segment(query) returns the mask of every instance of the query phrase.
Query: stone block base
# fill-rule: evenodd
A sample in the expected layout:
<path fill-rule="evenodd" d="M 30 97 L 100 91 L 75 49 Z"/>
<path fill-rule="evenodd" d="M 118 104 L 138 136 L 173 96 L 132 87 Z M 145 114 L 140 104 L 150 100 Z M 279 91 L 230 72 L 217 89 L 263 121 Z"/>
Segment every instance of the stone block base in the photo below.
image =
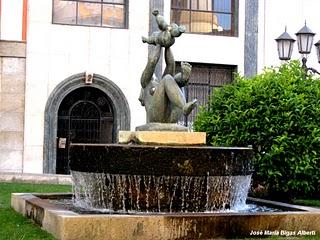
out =
<path fill-rule="evenodd" d="M 23 194 L 13 193 L 11 203 L 12 208 L 18 212 L 29 218 L 51 234 L 56 238 L 62 240 L 106 240 L 120 240 L 124 239 L 147 240 L 202 239 L 227 239 L 261 237 L 268 237 L 273 235 L 278 237 L 291 237 L 295 238 L 300 237 L 311 236 L 315 239 L 320 236 L 320 213 L 319 209 L 274 202 L 264 200 L 260 202 L 271 207 L 288 209 L 291 211 L 275 212 L 261 212 L 259 213 L 251 212 L 244 213 L 230 212 L 209 213 L 149 214 L 79 214 L 69 210 L 60 204 L 56 205 L 49 202 L 48 199 L 63 199 L 62 195 L 56 195 L 42 194 L 48 195 L 47 199 L 39 194 L 35 195 L 28 193 Z M 259 203 L 258 199 L 254 199 L 253 203 Z"/>
<path fill-rule="evenodd" d="M 206 145 L 206 132 L 183 132 L 161 131 L 138 131 L 134 132 L 126 131 L 119 131 L 119 143 L 122 144 L 134 143 L 135 144 L 143 144 L 168 145 Z"/>

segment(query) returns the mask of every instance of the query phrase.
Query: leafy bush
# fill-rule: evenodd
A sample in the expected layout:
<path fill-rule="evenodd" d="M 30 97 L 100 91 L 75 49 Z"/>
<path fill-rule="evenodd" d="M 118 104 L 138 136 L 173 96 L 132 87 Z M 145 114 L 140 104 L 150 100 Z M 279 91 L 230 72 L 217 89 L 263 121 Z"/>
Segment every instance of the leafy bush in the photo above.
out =
<path fill-rule="evenodd" d="M 282 196 L 288 196 L 293 197 L 299 195 L 311 196 L 315 194 L 319 194 L 320 172 L 320 81 L 306 76 L 296 60 L 276 68 L 266 69 L 262 74 L 249 79 L 245 79 L 238 76 L 235 82 L 214 91 L 207 106 L 201 108 L 194 125 L 196 131 L 207 131 L 207 143 L 216 146 L 245 146 L 252 145 L 255 153 L 254 159 L 255 171 L 254 181 L 266 187 L 271 195 L 282 193 Z"/>

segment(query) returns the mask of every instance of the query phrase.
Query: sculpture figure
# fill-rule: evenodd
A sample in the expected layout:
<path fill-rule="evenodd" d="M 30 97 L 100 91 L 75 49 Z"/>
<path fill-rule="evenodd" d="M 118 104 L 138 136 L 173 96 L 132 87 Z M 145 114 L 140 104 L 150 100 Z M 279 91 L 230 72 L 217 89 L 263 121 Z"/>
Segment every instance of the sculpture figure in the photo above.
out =
<path fill-rule="evenodd" d="M 169 25 L 164 19 L 162 15 L 160 15 L 158 10 L 154 10 L 152 13 L 156 18 L 157 24 L 159 28 L 160 31 L 156 31 L 151 34 L 148 38 L 144 37 L 142 37 L 142 41 L 148 43 L 148 44 L 159 45 L 162 47 L 166 47 L 167 48 L 173 45 L 175 41 L 175 37 L 179 37 L 186 30 L 184 26 L 178 26 L 177 24 L 173 23 Z"/>
<path fill-rule="evenodd" d="M 142 105 L 145 106 L 147 117 L 147 123 L 172 123 L 176 124 L 183 114 L 188 115 L 196 105 L 197 100 L 195 99 L 187 104 L 181 88 L 187 84 L 190 76 L 192 67 L 189 63 L 183 62 L 181 64 L 181 72 L 176 74 L 175 73 L 175 62 L 170 46 L 174 43 L 164 44 L 165 41 L 159 40 L 165 35 L 158 35 L 158 40 L 150 43 L 156 45 L 150 55 L 149 55 L 147 64 L 141 76 L 141 84 L 142 88 L 140 94 L 139 99 Z M 162 47 L 165 47 L 165 58 L 166 68 L 160 80 L 157 80 L 154 75 L 155 69 L 160 57 Z M 166 32 L 169 25 L 165 23 L 162 16 L 158 14 L 158 11 L 154 11 L 158 24 L 160 32 Z M 171 129 L 163 129 L 167 131 Z"/>

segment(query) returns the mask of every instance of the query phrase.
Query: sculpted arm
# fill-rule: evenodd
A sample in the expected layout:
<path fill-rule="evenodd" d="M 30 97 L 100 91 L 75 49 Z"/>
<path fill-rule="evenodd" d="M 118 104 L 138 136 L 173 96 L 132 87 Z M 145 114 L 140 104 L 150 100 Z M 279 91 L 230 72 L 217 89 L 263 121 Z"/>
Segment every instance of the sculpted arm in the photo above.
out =
<path fill-rule="evenodd" d="M 169 48 L 165 48 L 165 57 L 166 67 L 164 71 L 163 76 L 167 75 L 165 74 L 171 74 L 169 75 L 174 76 L 175 70 L 175 63 L 173 54 L 170 48 L 169 46 Z"/>
<path fill-rule="evenodd" d="M 145 88 L 152 79 L 152 76 L 154 73 L 156 65 L 160 57 L 161 50 L 161 46 L 160 45 L 156 45 L 153 50 L 148 57 L 148 61 L 146 66 L 142 74 L 141 79 L 141 84 L 142 88 Z"/>

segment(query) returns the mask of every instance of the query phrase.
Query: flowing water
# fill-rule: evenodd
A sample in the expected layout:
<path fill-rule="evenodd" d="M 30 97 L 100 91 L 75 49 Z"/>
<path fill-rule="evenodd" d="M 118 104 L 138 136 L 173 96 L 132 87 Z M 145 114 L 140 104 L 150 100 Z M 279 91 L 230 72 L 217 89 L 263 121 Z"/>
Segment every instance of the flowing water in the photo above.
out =
<path fill-rule="evenodd" d="M 251 175 L 239 176 L 163 176 L 137 175 L 127 175 L 103 173 L 90 173 L 86 172 L 72 171 L 74 199 L 74 205 L 77 207 L 90 210 L 100 210 L 108 212 L 121 212 L 125 213 L 132 212 L 151 212 L 163 213 L 170 212 L 209 212 L 227 209 L 231 210 L 245 208 L 247 195 L 250 185 L 251 179 Z"/>

